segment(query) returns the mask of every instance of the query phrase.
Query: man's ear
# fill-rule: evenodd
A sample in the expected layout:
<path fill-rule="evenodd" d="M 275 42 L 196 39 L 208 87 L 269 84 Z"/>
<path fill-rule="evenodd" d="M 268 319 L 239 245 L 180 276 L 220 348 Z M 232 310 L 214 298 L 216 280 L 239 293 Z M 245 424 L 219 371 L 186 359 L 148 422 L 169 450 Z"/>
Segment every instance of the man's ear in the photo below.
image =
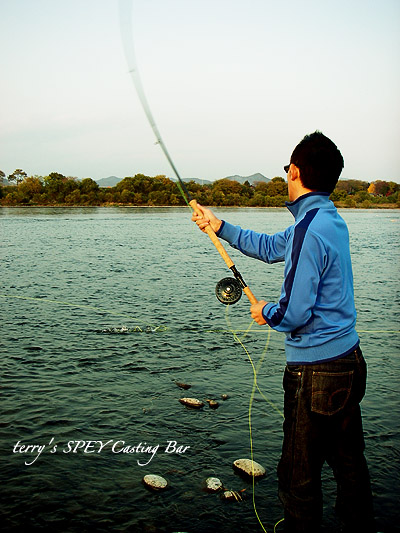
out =
<path fill-rule="evenodd" d="M 297 166 L 292 163 L 291 166 L 290 170 L 291 178 L 294 181 L 300 179 L 300 170 Z"/>

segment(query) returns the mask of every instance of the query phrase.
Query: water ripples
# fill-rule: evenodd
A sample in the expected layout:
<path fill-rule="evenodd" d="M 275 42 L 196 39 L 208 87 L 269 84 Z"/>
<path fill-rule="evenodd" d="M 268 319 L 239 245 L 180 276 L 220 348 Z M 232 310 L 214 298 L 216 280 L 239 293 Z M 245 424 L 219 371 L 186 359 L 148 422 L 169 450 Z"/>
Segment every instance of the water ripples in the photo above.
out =
<path fill-rule="evenodd" d="M 2 509 L 8 531 L 30 530 L 62 532 L 106 531 L 220 533 L 258 531 L 258 526 L 251 500 L 251 485 L 233 472 L 231 465 L 236 458 L 249 456 L 248 406 L 254 373 L 242 348 L 233 339 L 225 320 L 225 308 L 214 297 L 215 282 L 227 275 L 223 263 L 202 234 L 193 230 L 187 210 L 37 209 L 5 210 L 2 217 L 7 253 L 0 291 L 2 310 L 1 364 L 2 438 Z M 400 376 L 399 335 L 381 332 L 398 329 L 398 293 L 396 267 L 399 254 L 395 244 L 398 213 L 344 212 L 351 234 L 358 310 L 362 344 L 369 366 L 368 390 L 363 405 L 368 460 L 377 500 L 377 515 L 381 529 L 388 533 L 400 519 L 393 488 L 399 485 L 398 381 Z M 282 417 L 256 392 L 252 418 L 255 458 L 267 468 L 267 477 L 256 485 L 257 509 L 268 531 L 283 514 L 277 498 L 276 471 L 282 439 Z M 25 466 L 26 455 L 12 452 L 16 443 L 48 445 L 52 438 L 61 451 L 69 441 L 120 439 L 133 446 L 142 441 L 162 447 L 147 468 L 137 465 L 138 454 L 84 453 L 43 452 L 31 466 Z M 269 300 L 279 297 L 283 265 L 267 266 L 228 250 L 256 294 Z M 283 338 L 273 332 L 265 360 L 257 379 L 261 390 L 274 405 L 282 408 Z M 244 227 L 271 232 L 283 229 L 292 221 L 286 210 L 226 210 L 225 217 Z M 203 480 L 215 474 L 232 490 L 246 489 L 245 502 L 230 504 L 202 491 Z M 256 325 L 245 338 L 245 344 L 257 364 L 266 342 L 265 332 Z M 142 476 L 150 472 L 166 476 L 172 488 L 164 494 L 153 494 L 142 486 Z M 243 333 L 250 323 L 247 302 L 243 300 L 229 310 L 231 324 Z M 189 410 L 180 404 L 179 398 L 189 395 L 203 400 L 218 399 L 219 409 Z M 334 533 L 336 524 L 332 509 L 335 487 L 327 481 L 325 492 L 326 531 Z M 164 453 L 167 441 L 192 447 L 183 455 Z M 188 392 L 176 386 L 176 381 L 192 385 Z M 169 227 L 180 228 L 172 235 Z"/>

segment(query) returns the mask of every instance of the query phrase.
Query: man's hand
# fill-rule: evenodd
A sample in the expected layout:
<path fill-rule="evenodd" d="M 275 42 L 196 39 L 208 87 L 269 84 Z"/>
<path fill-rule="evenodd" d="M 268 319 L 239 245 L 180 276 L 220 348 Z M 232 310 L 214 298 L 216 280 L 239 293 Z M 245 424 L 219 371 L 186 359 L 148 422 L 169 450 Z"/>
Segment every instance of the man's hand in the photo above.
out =
<path fill-rule="evenodd" d="M 267 303 L 266 301 L 262 300 L 261 300 L 254 304 L 252 305 L 250 309 L 252 318 L 260 325 L 262 325 L 266 324 L 266 320 L 264 318 L 262 314 L 263 309 Z"/>
<path fill-rule="evenodd" d="M 204 207 L 199 204 L 197 204 L 200 210 L 203 214 L 201 217 L 194 212 L 192 217 L 192 221 L 196 222 L 196 223 L 203 233 L 209 224 L 215 233 L 221 228 L 222 221 L 215 216 L 213 212 L 209 209 Z"/>

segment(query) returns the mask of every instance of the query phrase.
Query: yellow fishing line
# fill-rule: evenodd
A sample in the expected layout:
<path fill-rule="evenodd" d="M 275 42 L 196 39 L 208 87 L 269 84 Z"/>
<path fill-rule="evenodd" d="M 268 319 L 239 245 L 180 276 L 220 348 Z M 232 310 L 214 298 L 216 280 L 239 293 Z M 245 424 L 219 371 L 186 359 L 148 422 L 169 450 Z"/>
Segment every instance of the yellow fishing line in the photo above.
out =
<path fill-rule="evenodd" d="M 400 333 L 400 330 L 358 330 L 357 328 L 357 332 L 360 333 Z"/>
<path fill-rule="evenodd" d="M 254 455 L 252 425 L 252 409 L 254 398 L 256 388 L 264 400 L 284 419 L 284 416 L 281 410 L 260 390 L 257 380 L 257 376 L 260 370 L 268 350 L 272 329 L 268 328 L 267 340 L 260 358 L 256 367 L 252 358 L 243 341 L 250 333 L 260 333 L 265 334 L 265 330 L 251 330 L 255 323 L 253 320 L 246 329 L 234 329 L 229 318 L 229 305 L 227 305 L 225 316 L 228 330 L 233 336 L 236 342 L 240 344 L 247 356 L 253 371 L 253 382 L 248 411 L 248 415 L 250 446 L 250 451 L 253 469 Z M 99 313 L 122 317 L 134 320 L 136 319 L 130 315 L 113 311 L 93 306 L 43 298 L 5 294 L 0 294 L 0 298 L 9 299 L 13 299 L 68 306 L 70 307 L 86 309 Z M 253 490 L 252 499 L 254 511 L 258 521 L 263 531 L 267 532 L 258 514 L 255 501 L 255 480 L 253 474 L 252 479 L 252 486 Z M 358 330 L 358 333 L 390 333 L 399 334 L 400 330 Z M 164 331 L 168 329 L 166 326 L 158 326 L 153 330 Z M 274 533 L 276 532 L 276 527 L 284 520 L 283 518 L 274 524 Z M 139 326 L 135 326 L 135 331 L 143 331 Z M 150 323 L 146 325 L 155 328 Z M 238 334 L 241 334 L 241 339 Z"/>
<path fill-rule="evenodd" d="M 276 527 L 285 520 L 284 519 L 284 518 L 280 519 L 274 526 L 274 533 L 276 533 Z"/>
<path fill-rule="evenodd" d="M 272 328 L 268 328 L 267 340 L 257 366 L 255 366 L 251 356 L 242 340 L 251 333 L 260 333 L 265 334 L 265 330 L 251 331 L 255 322 L 253 320 L 246 329 L 234 329 L 229 318 L 229 304 L 226 308 L 225 317 L 228 329 L 233 336 L 236 342 L 241 345 L 248 358 L 253 370 L 253 382 L 248 411 L 249 436 L 250 442 L 250 452 L 253 470 L 252 483 L 252 501 L 255 514 L 262 529 L 265 533 L 268 533 L 263 524 L 260 518 L 256 507 L 255 498 L 254 458 L 253 436 L 252 427 L 252 407 L 254 399 L 256 388 L 264 400 L 284 419 L 284 414 L 272 401 L 268 399 L 260 389 L 257 382 L 257 376 L 260 370 L 268 350 Z M 400 330 L 356 330 L 360 333 L 392 333 L 399 334 Z M 274 528 L 274 533 L 276 533 L 277 526 L 284 521 L 284 517 L 275 523 Z M 243 334 L 241 339 L 238 334 Z"/>
<path fill-rule="evenodd" d="M 48 298 L 39 298 L 24 296 L 10 295 L 0 294 L 0 298 L 7 298 L 38 302 L 45 303 L 63 305 L 76 308 L 88 309 L 94 311 L 98 313 L 107 314 L 131 319 L 132 321 L 136 318 L 126 314 L 120 313 L 106 309 L 101 308 L 88 305 L 72 303 L 64 301 L 47 299 Z M 157 326 L 156 329 L 164 328 L 167 329 L 165 326 Z M 150 324 L 145 324 L 153 328 L 155 327 Z M 136 326 L 139 331 L 142 331 L 140 327 Z"/>
<path fill-rule="evenodd" d="M 257 389 L 270 406 L 274 408 L 282 417 L 284 416 L 277 406 L 266 397 L 261 391 L 257 382 L 257 375 L 261 367 L 267 353 L 271 335 L 271 328 L 268 328 L 267 340 L 256 368 L 249 352 L 242 341 L 237 334 L 237 331 L 233 329 L 228 316 L 229 305 L 227 305 L 225 314 L 227 325 L 234 338 L 241 346 L 245 352 L 251 364 L 253 372 L 253 383 L 250 398 L 248 412 L 249 435 L 250 443 L 250 452 L 252 464 L 252 501 L 255 514 L 262 529 L 265 533 L 268 533 L 263 524 L 260 518 L 256 507 L 255 498 L 254 457 L 253 440 L 252 427 L 252 407 L 254 399 L 255 391 Z M 248 335 L 255 321 L 252 321 L 248 328 L 244 332 L 243 339 Z M 274 526 L 274 533 L 276 530 L 277 525 L 284 520 L 280 519 Z"/>
<path fill-rule="evenodd" d="M 281 410 L 270 400 L 267 397 L 260 389 L 257 380 L 257 376 L 260 369 L 262 365 L 267 352 L 272 330 L 271 328 L 268 328 L 268 332 L 266 344 L 264 348 L 260 359 L 255 368 L 252 358 L 242 341 L 237 334 L 239 332 L 244 332 L 243 339 L 249 334 L 252 327 L 256 322 L 252 321 L 248 328 L 244 330 L 234 330 L 231 323 L 228 314 L 228 310 L 229 306 L 228 304 L 226 311 L 226 320 L 229 330 L 233 335 L 236 341 L 241 345 L 247 356 L 253 369 L 254 382 L 255 386 L 262 397 L 283 419 L 284 416 Z M 265 330 L 261 333 L 265 334 Z"/>
<path fill-rule="evenodd" d="M 46 298 L 39 298 L 24 296 L 5 294 L 0 294 L 0 298 L 9 299 L 17 299 L 52 304 L 63 305 L 76 308 L 89 309 L 98 313 L 109 314 L 133 320 L 137 318 L 127 314 L 117 312 L 107 309 L 83 304 L 79 304 L 58 300 L 54 300 Z M 231 325 L 227 332 L 236 334 L 243 333 L 243 339 L 249 334 L 265 334 L 264 330 L 250 330 L 254 324 L 254 320 L 247 329 L 237 329 L 233 330 Z M 384 333 L 399 334 L 400 330 L 356 330 L 360 333 Z M 166 326 L 155 326 L 147 322 L 146 325 L 156 329 L 158 331 L 165 331 L 169 328 Z M 261 395 L 268 403 L 270 402 L 263 394 L 261 390 L 257 387 Z M 139 325 L 134 327 L 139 331 L 142 331 Z M 215 333 L 214 329 L 209 331 Z"/>
<path fill-rule="evenodd" d="M 357 333 L 389 333 L 400 334 L 400 330 L 365 330 L 357 329 Z M 245 329 L 234 329 L 235 333 L 242 333 L 247 334 L 249 328 Z M 260 334 L 264 335 L 266 331 L 259 329 L 261 330 L 255 330 L 250 333 L 254 334 Z M 275 333 L 280 334 L 280 333 L 273 330 L 271 330 Z"/>

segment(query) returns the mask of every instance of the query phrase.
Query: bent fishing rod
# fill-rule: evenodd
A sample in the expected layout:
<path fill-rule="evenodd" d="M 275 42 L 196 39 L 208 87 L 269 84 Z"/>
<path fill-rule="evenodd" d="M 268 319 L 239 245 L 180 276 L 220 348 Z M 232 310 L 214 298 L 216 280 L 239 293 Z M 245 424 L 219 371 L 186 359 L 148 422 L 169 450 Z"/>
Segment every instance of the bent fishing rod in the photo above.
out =
<path fill-rule="evenodd" d="M 177 185 L 185 201 L 193 210 L 199 216 L 204 216 L 196 200 L 191 195 L 181 177 L 170 155 L 158 129 L 145 94 L 139 73 L 135 56 L 132 23 L 132 0 L 119 0 L 119 8 L 121 35 L 124 51 L 130 74 L 143 109 L 150 125 L 156 138 L 156 144 L 159 144 L 175 175 L 178 181 Z M 251 304 L 257 303 L 257 299 L 247 285 L 239 271 L 219 240 L 211 225 L 207 225 L 204 230 L 207 234 L 219 253 L 234 276 L 234 278 L 224 278 L 217 283 L 216 290 L 216 295 L 219 301 L 225 304 L 232 304 L 237 302 L 241 297 L 243 291 L 248 298 Z"/>

